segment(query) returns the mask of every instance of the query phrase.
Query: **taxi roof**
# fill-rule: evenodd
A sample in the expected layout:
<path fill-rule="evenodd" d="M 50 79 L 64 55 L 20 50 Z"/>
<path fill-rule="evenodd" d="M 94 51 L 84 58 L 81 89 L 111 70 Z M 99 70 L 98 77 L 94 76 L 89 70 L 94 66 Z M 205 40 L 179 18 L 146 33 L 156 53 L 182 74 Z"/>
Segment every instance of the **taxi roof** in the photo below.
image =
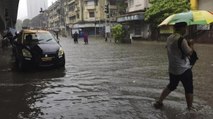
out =
<path fill-rule="evenodd" d="M 35 30 L 29 29 L 25 29 L 24 28 L 23 33 L 31 33 L 44 32 L 44 33 L 49 31 L 43 30 Z"/>

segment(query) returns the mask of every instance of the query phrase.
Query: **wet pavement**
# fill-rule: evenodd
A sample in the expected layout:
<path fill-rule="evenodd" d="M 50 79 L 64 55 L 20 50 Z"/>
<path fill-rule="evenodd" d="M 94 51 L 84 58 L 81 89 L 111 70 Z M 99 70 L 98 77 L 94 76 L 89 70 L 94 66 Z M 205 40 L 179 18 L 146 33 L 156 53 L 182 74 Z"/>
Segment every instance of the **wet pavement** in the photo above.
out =
<path fill-rule="evenodd" d="M 61 38 L 60 42 L 64 49 L 66 54 L 66 65 L 65 69 L 54 69 L 32 70 L 25 72 L 21 72 L 16 69 L 14 64 L 14 60 L 11 56 L 10 48 L 0 50 L 1 59 L 0 57 L 0 118 L 5 119 L 212 119 L 213 113 L 213 79 L 212 81 L 213 73 L 213 45 L 195 44 L 200 58 L 193 69 L 194 75 L 195 98 L 194 103 L 197 112 L 190 112 L 186 111 L 186 107 L 183 87 L 180 83 L 178 89 L 170 94 L 164 103 L 165 107 L 161 110 L 157 110 L 152 107 L 152 103 L 160 94 L 162 90 L 168 83 L 167 62 L 166 50 L 164 42 L 134 42 L 131 44 L 116 44 L 113 42 L 104 42 L 104 39 L 96 38 L 89 38 L 89 45 L 84 45 L 83 40 L 79 39 L 79 44 L 74 44 L 72 39 Z"/>

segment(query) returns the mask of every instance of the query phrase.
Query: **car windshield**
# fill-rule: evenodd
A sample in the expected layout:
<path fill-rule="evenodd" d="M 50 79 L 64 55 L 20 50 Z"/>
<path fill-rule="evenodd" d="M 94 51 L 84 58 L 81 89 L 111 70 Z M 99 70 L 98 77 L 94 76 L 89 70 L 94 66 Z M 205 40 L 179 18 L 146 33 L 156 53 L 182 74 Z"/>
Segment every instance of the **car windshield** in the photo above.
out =
<path fill-rule="evenodd" d="M 25 33 L 24 36 L 24 43 L 27 44 L 31 44 L 29 45 L 34 44 L 40 44 L 53 43 L 57 43 L 55 39 L 52 35 L 53 34 L 51 34 L 48 32 L 38 32 L 34 33 Z"/>

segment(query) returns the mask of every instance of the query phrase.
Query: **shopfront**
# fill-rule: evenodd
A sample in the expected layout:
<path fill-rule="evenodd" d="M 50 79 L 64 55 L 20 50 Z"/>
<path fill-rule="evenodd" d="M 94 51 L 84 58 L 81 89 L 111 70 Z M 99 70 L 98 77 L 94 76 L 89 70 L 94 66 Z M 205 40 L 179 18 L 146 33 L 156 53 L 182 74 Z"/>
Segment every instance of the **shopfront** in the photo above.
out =
<path fill-rule="evenodd" d="M 134 40 L 139 39 L 149 39 L 150 35 L 151 35 L 150 33 L 150 29 L 149 24 L 144 21 L 144 12 L 140 12 L 136 13 L 131 13 L 127 14 L 124 16 L 119 17 L 117 20 L 117 22 L 123 24 L 123 25 L 127 25 L 129 29 L 128 30 L 130 35 L 130 39 Z"/>

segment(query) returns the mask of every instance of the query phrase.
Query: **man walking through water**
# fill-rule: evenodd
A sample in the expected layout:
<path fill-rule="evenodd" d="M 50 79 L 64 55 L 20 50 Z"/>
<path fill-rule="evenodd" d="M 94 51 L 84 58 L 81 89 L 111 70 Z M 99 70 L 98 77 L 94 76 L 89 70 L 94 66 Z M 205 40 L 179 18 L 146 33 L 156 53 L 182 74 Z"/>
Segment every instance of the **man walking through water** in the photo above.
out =
<path fill-rule="evenodd" d="M 162 108 L 163 104 L 163 100 L 173 91 L 175 90 L 178 85 L 179 82 L 181 81 L 185 90 L 185 96 L 187 105 L 187 109 L 190 110 L 192 109 L 193 95 L 193 77 L 190 63 L 188 57 L 188 56 L 192 55 L 193 50 L 194 50 L 193 46 L 193 42 L 191 42 L 187 43 L 187 40 L 183 38 L 183 34 L 184 36 L 186 32 L 187 24 L 184 22 L 179 22 L 181 23 L 177 23 L 174 25 L 175 31 L 175 33 L 171 34 L 167 39 L 167 50 L 169 65 L 169 83 L 165 89 L 162 92 L 158 100 L 154 103 L 154 107 L 157 109 L 158 109 Z M 180 45 L 185 55 L 184 58 L 179 47 L 178 46 L 178 41 L 181 39 L 183 39 Z"/>

